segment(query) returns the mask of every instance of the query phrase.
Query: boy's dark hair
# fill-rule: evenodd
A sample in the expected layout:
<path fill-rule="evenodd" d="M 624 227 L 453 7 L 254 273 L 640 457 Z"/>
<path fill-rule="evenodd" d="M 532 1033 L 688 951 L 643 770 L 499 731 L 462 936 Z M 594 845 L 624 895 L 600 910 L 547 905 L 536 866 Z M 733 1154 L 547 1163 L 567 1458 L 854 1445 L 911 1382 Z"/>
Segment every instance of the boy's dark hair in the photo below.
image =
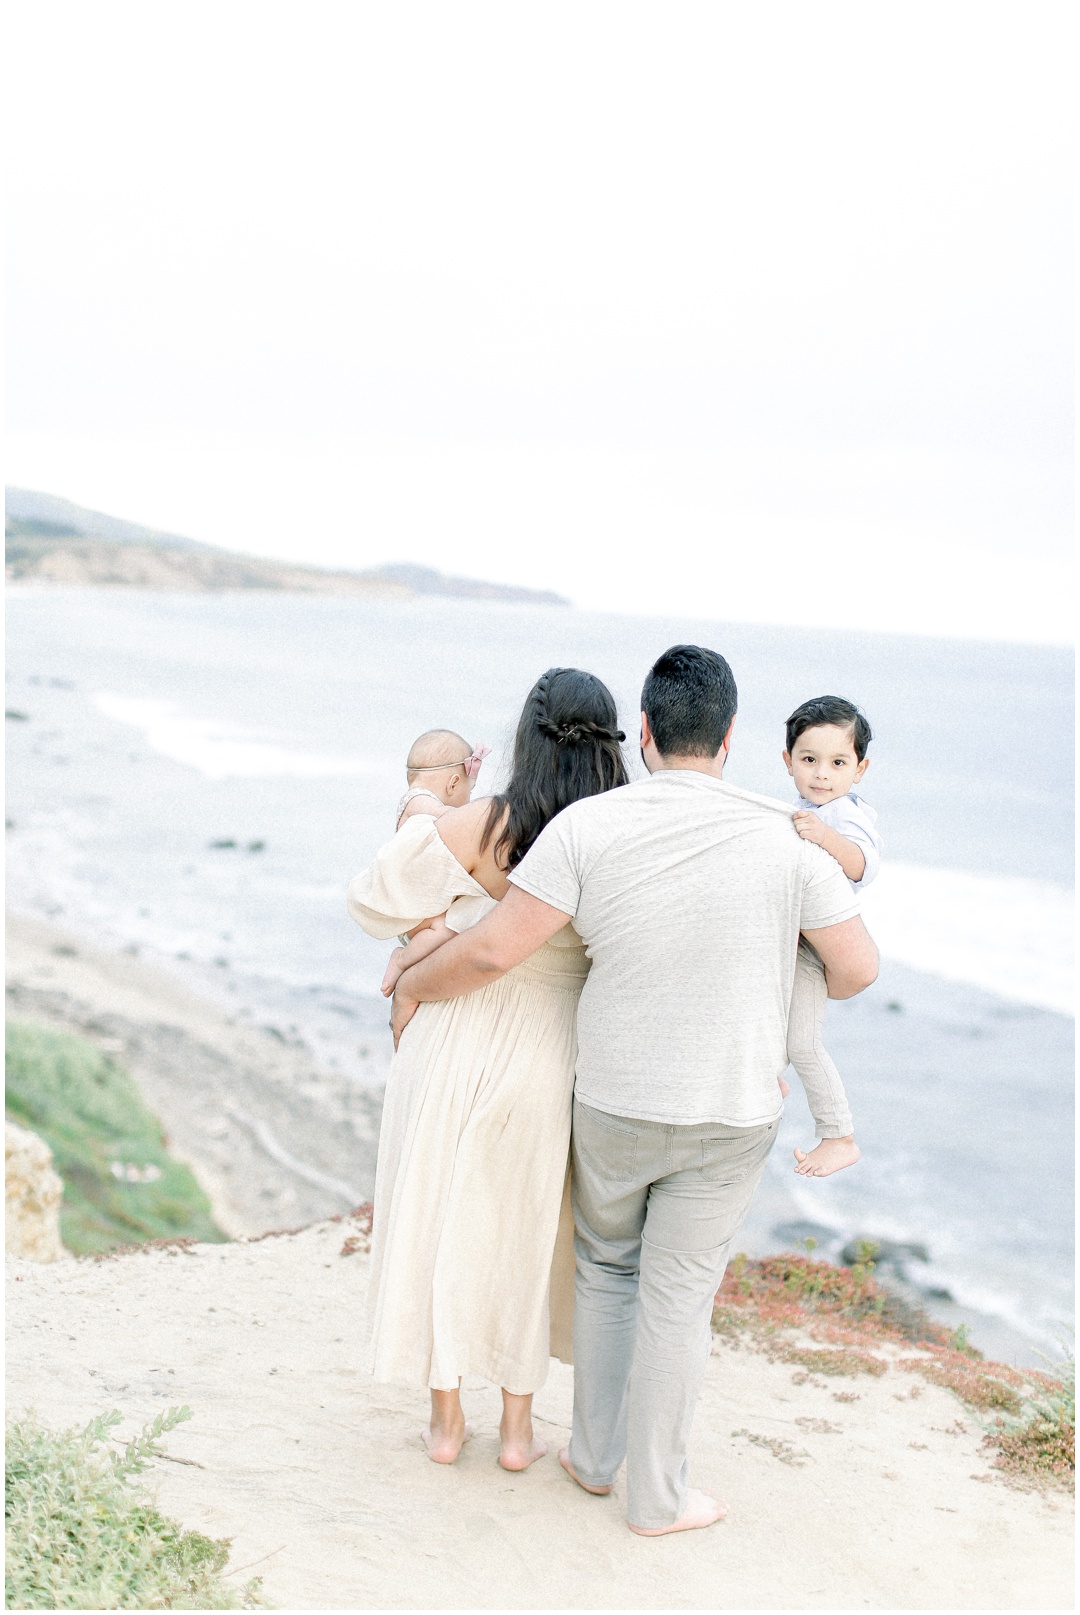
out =
<path fill-rule="evenodd" d="M 792 753 L 797 740 L 806 729 L 823 725 L 832 725 L 851 730 L 856 757 L 859 762 L 863 760 L 872 737 L 871 728 L 866 718 L 854 704 L 843 698 L 827 695 L 806 701 L 795 710 L 787 720 L 786 727 L 787 752 Z"/>
<path fill-rule="evenodd" d="M 642 691 L 641 706 L 648 719 L 654 743 L 662 756 L 716 757 L 737 711 L 737 688 L 728 662 L 713 650 L 693 645 L 676 645 L 663 652 L 649 672 Z"/>

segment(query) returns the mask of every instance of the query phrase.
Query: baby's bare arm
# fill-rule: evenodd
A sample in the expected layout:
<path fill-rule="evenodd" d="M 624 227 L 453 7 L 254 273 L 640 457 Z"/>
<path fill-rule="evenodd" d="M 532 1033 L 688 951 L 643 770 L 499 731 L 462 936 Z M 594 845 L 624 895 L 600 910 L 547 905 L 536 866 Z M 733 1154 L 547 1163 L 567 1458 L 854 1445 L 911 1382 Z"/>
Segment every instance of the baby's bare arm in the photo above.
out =
<path fill-rule="evenodd" d="M 407 968 L 418 963 L 457 934 L 445 924 L 445 916 L 439 916 L 412 934 L 407 945 L 397 948 L 391 956 L 380 990 L 384 996 L 392 996 L 398 979 Z"/>
<path fill-rule="evenodd" d="M 414 798 L 408 802 L 399 817 L 395 828 L 399 829 L 406 820 L 418 814 L 422 814 L 438 818 L 449 809 L 446 805 L 432 797 L 426 796 Z"/>
<path fill-rule="evenodd" d="M 795 827 L 801 838 L 813 841 L 834 857 L 849 880 L 857 881 L 862 878 L 866 865 L 865 854 L 858 844 L 824 823 L 815 812 L 804 810 L 793 815 Z"/>

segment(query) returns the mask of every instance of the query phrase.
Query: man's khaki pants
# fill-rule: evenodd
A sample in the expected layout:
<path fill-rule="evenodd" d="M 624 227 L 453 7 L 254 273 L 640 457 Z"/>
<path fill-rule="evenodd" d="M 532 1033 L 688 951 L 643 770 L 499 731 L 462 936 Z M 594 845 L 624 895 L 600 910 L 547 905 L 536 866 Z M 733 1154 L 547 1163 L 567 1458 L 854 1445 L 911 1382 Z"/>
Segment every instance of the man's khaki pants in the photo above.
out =
<path fill-rule="evenodd" d="M 576 1267 L 574 1333 L 575 1388 L 570 1460 L 581 1481 L 601 1487 L 612 1483 L 625 1456 L 627 1463 L 627 1513 L 630 1524 L 651 1529 L 671 1525 L 686 1505 L 689 1433 L 708 1358 L 713 1298 L 723 1276 L 731 1248 L 776 1137 L 779 1121 L 749 1129 L 718 1125 L 674 1126 L 610 1115 L 574 1101 L 572 1145 Z"/>

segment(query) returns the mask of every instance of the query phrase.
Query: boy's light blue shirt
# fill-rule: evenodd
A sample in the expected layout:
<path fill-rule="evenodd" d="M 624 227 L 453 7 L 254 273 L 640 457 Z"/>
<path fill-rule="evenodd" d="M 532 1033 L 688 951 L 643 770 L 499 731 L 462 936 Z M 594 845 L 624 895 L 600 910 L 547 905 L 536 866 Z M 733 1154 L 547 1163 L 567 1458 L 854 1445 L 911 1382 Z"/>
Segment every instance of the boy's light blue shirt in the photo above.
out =
<path fill-rule="evenodd" d="M 853 890 L 858 891 L 873 881 L 879 871 L 883 841 L 876 828 L 877 812 L 853 791 L 823 804 L 816 804 L 800 797 L 797 804 L 798 810 L 814 812 L 829 826 L 858 845 L 864 854 L 865 864 L 863 876 L 857 881 L 850 881 Z"/>

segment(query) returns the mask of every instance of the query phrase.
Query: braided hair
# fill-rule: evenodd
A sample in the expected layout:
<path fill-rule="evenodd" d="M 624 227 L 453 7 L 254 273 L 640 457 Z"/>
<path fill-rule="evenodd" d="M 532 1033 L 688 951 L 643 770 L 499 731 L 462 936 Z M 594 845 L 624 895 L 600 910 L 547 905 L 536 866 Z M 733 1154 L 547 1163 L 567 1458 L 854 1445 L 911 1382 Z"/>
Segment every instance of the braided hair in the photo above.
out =
<path fill-rule="evenodd" d="M 620 744 L 626 737 L 617 727 L 616 705 L 605 685 L 593 675 L 576 669 L 552 668 L 542 675 L 528 695 L 515 734 L 512 774 L 504 792 L 492 798 L 481 843 L 485 848 L 502 820 L 502 827 L 494 846 L 495 861 L 508 871 L 518 865 L 548 822 L 569 804 L 627 783 L 628 778 Z"/>

